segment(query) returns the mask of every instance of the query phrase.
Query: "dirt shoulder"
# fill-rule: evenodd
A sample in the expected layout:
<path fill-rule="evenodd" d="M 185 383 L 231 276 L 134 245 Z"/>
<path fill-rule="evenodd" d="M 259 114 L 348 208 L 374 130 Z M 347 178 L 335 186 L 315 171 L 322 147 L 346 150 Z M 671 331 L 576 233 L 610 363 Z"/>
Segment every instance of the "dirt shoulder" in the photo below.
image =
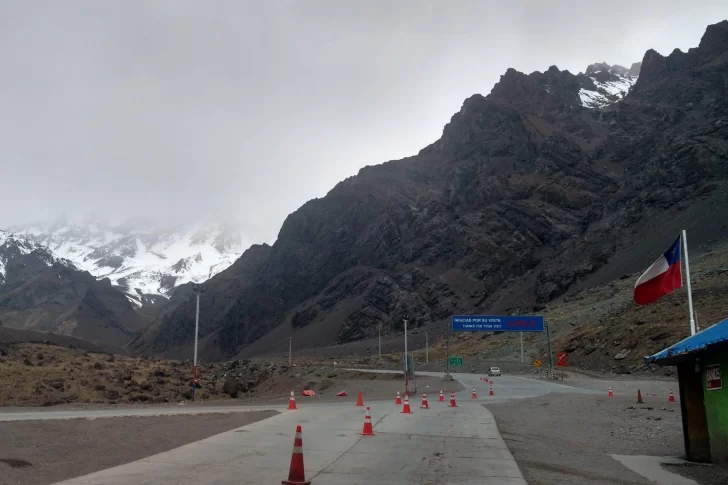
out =
<path fill-rule="evenodd" d="M 502 436 L 520 467 L 529 485 L 576 485 L 651 484 L 648 480 L 625 468 L 608 454 L 633 454 L 671 456 L 684 455 L 679 403 L 657 402 L 638 405 L 632 396 L 617 396 L 613 398 L 573 394 L 551 394 L 535 398 L 489 405 L 485 406 L 493 413 Z"/>
<path fill-rule="evenodd" d="M 193 422 L 189 416 L 165 416 L 112 418 L 92 420 L 81 419 L 65 420 L 45 420 L 2 423 L 2 438 L 0 442 L 0 475 L 2 484 L 15 485 L 45 485 L 131 462 L 267 418 L 278 413 L 273 410 L 241 413 L 196 415 Z"/>
<path fill-rule="evenodd" d="M 676 465 L 664 464 L 663 467 L 667 470 L 693 480 L 702 485 L 724 485 L 728 483 L 728 463 L 720 464 L 692 464 Z"/>

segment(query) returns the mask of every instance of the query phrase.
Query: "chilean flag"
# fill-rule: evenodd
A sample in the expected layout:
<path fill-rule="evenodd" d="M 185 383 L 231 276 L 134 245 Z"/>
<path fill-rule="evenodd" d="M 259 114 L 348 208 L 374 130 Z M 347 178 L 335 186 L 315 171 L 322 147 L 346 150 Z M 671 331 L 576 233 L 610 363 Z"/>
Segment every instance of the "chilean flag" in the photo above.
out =
<path fill-rule="evenodd" d="M 634 291 L 634 299 L 637 304 L 643 305 L 657 301 L 661 297 L 672 292 L 674 289 L 682 287 L 680 256 L 680 236 L 670 248 L 670 249 L 658 258 L 641 276 L 636 283 Z"/>

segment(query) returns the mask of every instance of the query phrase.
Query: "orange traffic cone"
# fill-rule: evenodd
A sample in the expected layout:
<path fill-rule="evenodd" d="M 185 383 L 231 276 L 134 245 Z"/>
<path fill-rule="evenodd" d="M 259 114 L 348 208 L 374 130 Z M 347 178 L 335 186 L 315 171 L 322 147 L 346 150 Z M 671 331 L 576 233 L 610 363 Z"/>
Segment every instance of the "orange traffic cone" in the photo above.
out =
<path fill-rule="evenodd" d="M 489 396 L 494 396 L 493 383 L 491 379 L 489 386 Z"/>
<path fill-rule="evenodd" d="M 408 395 L 409 394 L 405 394 L 404 404 L 401 413 L 407 414 L 411 414 L 412 413 L 409 402 Z"/>
<path fill-rule="evenodd" d="M 363 397 L 361 391 L 358 392 L 358 393 L 356 406 L 359 407 L 364 406 L 363 401 Z"/>
<path fill-rule="evenodd" d="M 445 401 L 443 392 L 441 389 L 439 396 L 439 402 L 443 402 Z"/>
<path fill-rule="evenodd" d="M 297 425 L 291 462 L 290 464 L 289 475 L 288 479 L 281 482 L 284 485 L 310 485 L 311 482 L 305 480 L 305 476 L 302 446 L 302 429 L 300 425 Z"/>
<path fill-rule="evenodd" d="M 429 409 L 429 406 L 427 398 L 426 393 L 423 392 L 422 400 L 421 405 L 421 409 Z"/>
<path fill-rule="evenodd" d="M 457 407 L 456 401 L 455 398 L 454 391 L 451 391 L 449 408 L 450 407 Z"/>
<path fill-rule="evenodd" d="M 644 403 L 643 399 L 642 398 L 641 392 L 638 388 L 637 403 Z"/>
<path fill-rule="evenodd" d="M 614 397 L 614 394 L 612 389 L 611 386 L 609 386 L 608 391 L 608 397 Z"/>
<path fill-rule="evenodd" d="M 370 407 L 367 407 L 366 410 L 365 419 L 363 429 L 361 433 L 361 435 L 366 436 L 372 436 L 374 435 L 373 428 L 371 420 L 370 411 Z"/>
<path fill-rule="evenodd" d="M 472 395 L 472 399 L 475 400 L 477 399 L 477 396 L 476 391 L 474 386 L 473 388 Z"/>
<path fill-rule="evenodd" d="M 670 389 L 669 394 L 668 402 L 676 402 L 674 394 L 672 389 Z"/>
<path fill-rule="evenodd" d="M 289 400 L 288 410 L 296 410 L 297 408 L 294 393 L 292 389 L 291 392 Z"/>
<path fill-rule="evenodd" d="M 402 404 L 401 395 L 400 396 L 400 392 L 398 389 L 395 404 L 398 405 Z"/>

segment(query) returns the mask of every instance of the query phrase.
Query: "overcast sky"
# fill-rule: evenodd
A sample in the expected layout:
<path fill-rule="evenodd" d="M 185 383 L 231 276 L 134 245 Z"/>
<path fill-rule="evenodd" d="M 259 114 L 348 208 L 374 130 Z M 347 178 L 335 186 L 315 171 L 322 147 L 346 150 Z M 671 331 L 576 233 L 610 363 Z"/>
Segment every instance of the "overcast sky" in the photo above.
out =
<path fill-rule="evenodd" d="M 411 155 L 435 140 L 465 98 L 475 93 L 487 94 L 508 66 L 527 73 L 554 65 L 577 73 L 598 60 L 630 66 L 651 47 L 663 54 L 697 45 L 707 25 L 728 18 L 727 1 L 613 0 L 609 2 L 575 1 L 314 1 L 148 1 L 0 0 L 0 227 L 54 217 L 60 213 L 101 213 L 115 219 L 143 215 L 157 217 L 235 217 L 259 226 L 272 242 L 286 216 L 307 200 L 325 195 L 338 181 L 355 174 L 361 167 Z"/>

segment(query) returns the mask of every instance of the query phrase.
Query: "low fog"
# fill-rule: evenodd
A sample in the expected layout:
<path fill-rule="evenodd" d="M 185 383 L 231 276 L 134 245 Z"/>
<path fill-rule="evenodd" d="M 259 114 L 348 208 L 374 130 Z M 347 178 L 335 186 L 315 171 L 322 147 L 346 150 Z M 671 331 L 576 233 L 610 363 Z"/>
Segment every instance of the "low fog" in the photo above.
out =
<path fill-rule="evenodd" d="M 651 47 L 664 54 L 698 45 L 706 26 L 728 17 L 725 1 L 680 2 L 663 0 L 595 2 L 487 1 L 264 1 L 25 1 L 1 0 L 0 5 L 0 227 L 72 214 L 96 213 L 114 220 L 141 216 L 164 220 L 215 218 L 236 219 L 261 228 L 263 240 L 273 240 L 286 216 L 307 200 L 325 195 L 338 181 L 355 174 L 362 167 L 412 155 L 439 137 L 442 128 L 470 94 L 487 94 L 508 66 L 524 72 L 543 71 L 551 65 L 577 73 L 596 61 L 631 66 Z"/>

